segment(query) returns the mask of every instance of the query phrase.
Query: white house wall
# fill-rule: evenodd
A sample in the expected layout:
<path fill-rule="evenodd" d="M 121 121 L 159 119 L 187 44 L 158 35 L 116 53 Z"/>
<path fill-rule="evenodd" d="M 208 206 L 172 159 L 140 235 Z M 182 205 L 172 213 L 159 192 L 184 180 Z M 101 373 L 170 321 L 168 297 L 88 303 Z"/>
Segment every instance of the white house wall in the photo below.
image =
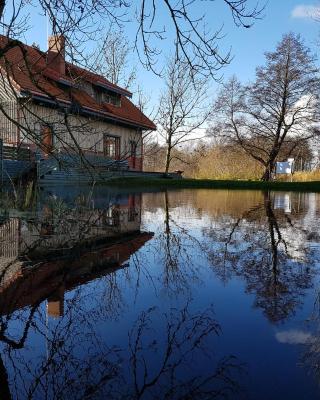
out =
<path fill-rule="evenodd" d="M 138 144 L 136 157 L 140 157 L 142 152 L 142 135 L 138 132 L 136 128 L 131 128 L 77 115 L 68 115 L 66 121 L 64 114 L 55 109 L 50 108 L 35 104 L 27 101 L 25 105 L 21 105 L 17 108 L 17 102 L 12 93 L 11 100 L 8 92 L 4 89 L 5 85 L 0 85 L 0 91 L 2 111 L 0 106 L 0 136 L 6 144 L 15 144 L 22 143 L 31 147 L 36 147 L 35 143 L 39 143 L 41 139 L 40 134 L 41 128 L 41 124 L 51 124 L 54 134 L 54 146 L 58 149 L 67 148 L 76 150 L 78 145 L 82 150 L 103 153 L 103 140 L 104 134 L 120 137 L 120 156 L 125 157 L 129 155 L 130 146 L 129 143 L 133 140 Z M 19 129 L 15 121 L 27 129 Z"/>
<path fill-rule="evenodd" d="M 21 132 L 21 142 L 32 145 L 36 141 L 40 141 L 40 124 L 47 123 L 51 125 L 54 133 L 54 145 L 56 149 L 68 148 L 76 149 L 78 145 L 81 149 L 96 152 L 103 152 L 103 138 L 105 134 L 120 137 L 120 152 L 121 156 L 128 155 L 129 148 L 129 143 L 132 139 L 138 143 L 138 152 L 137 156 L 141 156 L 142 140 L 141 133 L 137 132 L 137 128 L 130 128 L 105 122 L 90 118 L 68 114 L 66 121 L 64 114 L 54 109 L 34 104 L 21 109 L 20 114 L 21 123 L 27 128 L 25 132 Z M 34 132 L 34 137 L 30 137 L 30 133 Z"/>

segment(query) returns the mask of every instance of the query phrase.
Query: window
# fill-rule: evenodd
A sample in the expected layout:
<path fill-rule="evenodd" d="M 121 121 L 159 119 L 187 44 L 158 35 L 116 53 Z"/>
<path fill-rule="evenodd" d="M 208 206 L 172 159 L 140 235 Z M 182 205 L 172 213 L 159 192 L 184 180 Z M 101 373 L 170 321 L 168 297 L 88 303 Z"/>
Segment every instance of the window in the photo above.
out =
<path fill-rule="evenodd" d="M 53 148 L 53 129 L 51 125 L 47 125 L 43 124 L 41 127 L 41 148 L 45 154 L 49 154 L 52 152 Z"/>
<path fill-rule="evenodd" d="M 113 159 L 119 159 L 120 157 L 120 139 L 121 138 L 108 135 L 105 135 L 104 142 L 104 155 Z"/>
<path fill-rule="evenodd" d="M 102 90 L 98 88 L 95 88 L 94 97 L 96 101 L 100 104 L 105 103 L 111 104 L 119 107 L 121 104 L 121 95 L 110 91 Z"/>
<path fill-rule="evenodd" d="M 114 105 L 119 107 L 121 104 L 121 96 L 117 94 L 109 92 L 107 93 L 103 93 L 102 102 L 106 102 L 106 103 Z"/>
<path fill-rule="evenodd" d="M 106 210 L 106 224 L 109 226 L 114 226 L 116 227 L 120 225 L 120 211 L 118 207 L 119 206 L 113 205 Z"/>
<path fill-rule="evenodd" d="M 131 140 L 129 143 L 130 159 L 129 164 L 131 168 L 135 169 L 137 165 L 136 164 L 137 143 L 135 141 Z"/>
<path fill-rule="evenodd" d="M 135 209 L 136 208 L 129 208 L 128 217 L 128 222 L 134 222 L 136 218 L 137 213 Z"/>

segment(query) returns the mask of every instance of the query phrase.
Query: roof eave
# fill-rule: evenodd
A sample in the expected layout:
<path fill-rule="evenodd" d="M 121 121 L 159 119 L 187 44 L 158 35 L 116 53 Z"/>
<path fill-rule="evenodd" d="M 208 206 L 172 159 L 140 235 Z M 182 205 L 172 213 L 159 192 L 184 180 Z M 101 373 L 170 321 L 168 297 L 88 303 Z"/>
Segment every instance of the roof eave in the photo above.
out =
<path fill-rule="evenodd" d="M 118 94 L 123 95 L 127 97 L 132 98 L 132 93 L 126 90 L 119 87 L 115 87 L 111 85 L 108 85 L 104 83 L 100 82 L 92 82 L 93 85 L 103 88 L 107 90 L 109 90 Z"/>
<path fill-rule="evenodd" d="M 156 126 L 154 124 L 153 126 L 128 119 L 119 117 L 107 112 L 99 111 L 93 109 L 88 107 L 81 107 L 81 111 L 84 111 L 88 113 L 93 114 L 99 117 L 105 118 L 109 120 L 120 122 L 146 130 L 156 130 Z M 71 106 L 71 102 L 67 101 L 57 98 L 54 100 L 43 94 L 37 92 L 24 90 L 20 92 L 23 97 L 31 95 L 34 100 L 46 102 L 51 105 L 60 105 L 59 102 L 63 106 L 67 105 Z"/>

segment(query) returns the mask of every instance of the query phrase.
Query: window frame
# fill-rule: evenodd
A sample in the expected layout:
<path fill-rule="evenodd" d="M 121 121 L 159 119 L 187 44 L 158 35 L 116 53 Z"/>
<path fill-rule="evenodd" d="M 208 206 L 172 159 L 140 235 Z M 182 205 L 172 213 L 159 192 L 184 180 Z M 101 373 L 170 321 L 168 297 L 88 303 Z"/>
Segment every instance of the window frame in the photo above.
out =
<path fill-rule="evenodd" d="M 103 150 L 104 156 L 115 160 L 119 160 L 120 158 L 121 140 L 120 136 L 112 135 L 108 134 L 104 134 L 103 146 Z M 114 154 L 111 154 L 110 149 L 110 144 L 112 144 L 107 142 L 111 141 L 113 145 L 114 143 Z"/>

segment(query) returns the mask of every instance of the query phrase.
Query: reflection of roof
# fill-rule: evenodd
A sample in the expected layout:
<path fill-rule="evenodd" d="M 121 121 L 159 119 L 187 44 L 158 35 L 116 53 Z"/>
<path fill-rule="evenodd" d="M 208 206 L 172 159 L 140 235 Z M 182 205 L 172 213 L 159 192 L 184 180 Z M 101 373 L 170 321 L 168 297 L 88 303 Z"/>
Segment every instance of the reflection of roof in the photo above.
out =
<path fill-rule="evenodd" d="M 123 236 L 113 240 L 107 239 L 105 246 L 96 250 L 92 249 L 83 254 L 70 252 L 70 257 L 42 263 L 35 263 L 35 266 L 29 266 L 19 273 L 5 285 L 0 288 L 0 315 L 6 315 L 24 307 L 38 304 L 53 294 L 60 288 L 67 291 L 115 271 L 119 269 L 123 264 L 126 261 L 148 241 L 153 237 L 153 233 L 145 233 L 137 232 L 132 234 Z"/>
<path fill-rule="evenodd" d="M 132 125 L 146 129 L 156 129 L 154 123 L 150 120 L 126 97 L 132 94 L 125 89 L 113 84 L 101 75 L 86 70 L 67 62 L 65 75 L 51 68 L 47 64 L 47 54 L 38 49 L 21 43 L 17 41 L 12 41 L 13 47 L 7 51 L 0 61 L 1 66 L 13 80 L 13 84 L 21 94 L 30 95 L 35 99 L 50 102 L 53 104 L 57 103 L 71 106 L 77 104 L 83 113 L 92 114 L 93 113 L 104 119 Z M 81 82 L 86 82 L 121 95 L 121 106 L 115 106 L 105 103 L 101 104 L 76 84 Z M 0 47 L 4 47 L 8 43 L 8 39 L 4 36 L 0 35 Z"/>

